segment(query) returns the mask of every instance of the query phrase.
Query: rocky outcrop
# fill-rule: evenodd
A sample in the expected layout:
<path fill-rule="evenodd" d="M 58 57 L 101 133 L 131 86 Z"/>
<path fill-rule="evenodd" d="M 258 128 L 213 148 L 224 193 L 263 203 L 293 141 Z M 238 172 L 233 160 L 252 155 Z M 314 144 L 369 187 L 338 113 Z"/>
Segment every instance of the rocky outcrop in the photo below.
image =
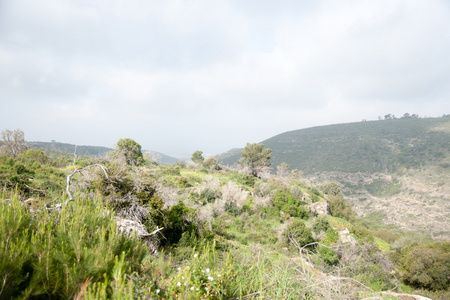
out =
<path fill-rule="evenodd" d="M 346 227 L 346 229 L 342 231 L 339 231 L 339 240 L 341 243 L 345 243 L 356 244 L 356 240 L 351 236 L 349 231 Z"/>
<path fill-rule="evenodd" d="M 316 215 L 322 215 L 329 214 L 329 206 L 328 202 L 317 202 L 312 204 L 307 207 L 308 211 L 312 212 Z"/>

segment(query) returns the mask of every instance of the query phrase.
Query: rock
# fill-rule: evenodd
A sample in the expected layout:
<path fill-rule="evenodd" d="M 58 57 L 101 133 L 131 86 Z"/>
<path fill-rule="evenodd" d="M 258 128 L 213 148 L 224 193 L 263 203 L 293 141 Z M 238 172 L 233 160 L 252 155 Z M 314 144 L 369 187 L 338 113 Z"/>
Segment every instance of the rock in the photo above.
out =
<path fill-rule="evenodd" d="M 324 215 L 329 214 L 329 207 L 328 202 L 317 202 L 312 204 L 307 207 L 308 211 L 312 212 L 317 215 Z"/>
<path fill-rule="evenodd" d="M 113 217 L 117 225 L 117 230 L 128 237 L 134 237 L 141 238 L 150 249 L 154 255 L 158 256 L 158 244 L 153 238 L 152 240 L 153 235 L 161 229 L 157 229 L 157 230 L 149 234 L 147 231 L 146 227 L 142 224 L 138 222 L 131 220 L 121 218 L 117 217 Z"/>
<path fill-rule="evenodd" d="M 351 236 L 349 231 L 346 227 L 346 229 L 342 231 L 339 231 L 339 241 L 343 243 L 349 243 L 353 245 L 356 244 L 356 240 Z"/>
<path fill-rule="evenodd" d="M 138 222 L 126 219 L 118 218 L 119 217 L 114 217 L 114 218 L 116 222 L 118 231 L 130 237 L 134 235 L 135 233 L 137 238 L 138 237 L 148 235 L 148 233 L 145 227 L 145 226 Z"/>

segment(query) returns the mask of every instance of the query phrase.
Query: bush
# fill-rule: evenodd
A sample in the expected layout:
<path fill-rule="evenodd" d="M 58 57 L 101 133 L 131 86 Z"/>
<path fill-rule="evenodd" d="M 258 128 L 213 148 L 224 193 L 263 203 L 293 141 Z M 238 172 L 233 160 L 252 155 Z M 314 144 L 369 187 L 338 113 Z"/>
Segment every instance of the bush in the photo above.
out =
<path fill-rule="evenodd" d="M 138 240 L 127 238 L 117 233 L 116 226 L 111 214 L 105 214 L 102 202 L 97 199 L 72 202 L 59 213 L 56 209 L 50 214 L 44 209 L 37 211 L 33 216 L 14 195 L 9 203 L 5 202 L 4 195 L 0 201 L 0 241 L 0 274 L 9 274 L 1 278 L 3 286 L 1 297 L 5 299 L 16 298 L 71 298 L 79 292 L 82 285 L 89 281 L 93 282 L 101 282 L 111 279 L 117 255 L 123 255 L 126 260 L 126 269 L 133 271 L 138 270 L 141 261 L 147 251 L 145 246 Z"/>
<path fill-rule="evenodd" d="M 331 196 L 328 198 L 330 210 L 332 216 L 341 218 L 349 221 L 353 221 L 354 219 L 354 213 L 351 206 L 349 202 L 345 200 L 342 196 Z"/>
<path fill-rule="evenodd" d="M 446 290 L 450 284 L 450 242 L 446 241 L 436 242 L 426 245 L 423 244 L 407 247 L 401 250 L 401 254 L 397 262 L 402 272 L 402 279 L 409 284 L 415 287 L 433 290 Z"/>
<path fill-rule="evenodd" d="M 331 227 L 326 217 L 325 216 L 321 216 L 317 218 L 313 224 L 312 231 L 317 234 L 321 232 L 326 232 L 331 229 Z"/>
<path fill-rule="evenodd" d="M 287 243 L 288 243 L 294 246 L 304 246 L 308 244 L 313 243 L 315 242 L 312 236 L 312 233 L 310 229 L 306 227 L 306 226 L 303 221 L 297 220 L 299 219 L 294 219 L 287 227 L 284 232 L 284 237 Z"/>

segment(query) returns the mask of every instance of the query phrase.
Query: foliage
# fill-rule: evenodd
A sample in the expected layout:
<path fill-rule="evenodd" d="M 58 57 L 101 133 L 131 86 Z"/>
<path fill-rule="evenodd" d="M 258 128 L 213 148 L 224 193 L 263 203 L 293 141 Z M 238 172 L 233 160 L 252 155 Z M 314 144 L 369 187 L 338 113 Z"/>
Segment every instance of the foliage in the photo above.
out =
<path fill-rule="evenodd" d="M 286 241 L 290 244 L 294 246 L 304 246 L 315 242 L 310 229 L 306 227 L 305 223 L 302 220 L 294 219 L 286 228 L 283 234 Z"/>
<path fill-rule="evenodd" d="M 142 164 L 144 160 L 143 155 L 141 151 L 141 145 L 132 139 L 128 138 L 124 138 L 119 140 L 116 145 L 116 152 L 121 153 L 124 155 L 128 164 L 134 166 L 138 166 Z"/>
<path fill-rule="evenodd" d="M 273 165 L 277 166 L 284 162 L 290 164 L 291 168 L 301 170 L 306 174 L 336 171 L 353 173 L 360 172 L 368 173 L 387 172 L 395 172 L 404 168 L 416 167 L 426 164 L 442 164 L 449 150 L 450 134 L 436 129 L 449 125 L 450 117 L 445 116 L 440 118 L 409 118 L 392 120 L 372 121 L 323 126 L 285 132 L 262 142 L 266 147 L 273 149 Z M 217 156 L 219 163 L 226 165 L 232 165 L 240 160 L 239 150 Z"/>
<path fill-rule="evenodd" d="M 241 151 L 242 157 L 239 161 L 242 166 L 249 168 L 249 172 L 254 176 L 259 176 L 262 171 L 266 168 L 270 167 L 271 164 L 270 161 L 272 157 L 272 150 L 268 148 L 264 148 L 263 144 L 252 143 L 254 144 L 247 143 L 246 147 Z"/>
<path fill-rule="evenodd" d="M 441 242 L 434 242 L 430 244 L 413 244 L 403 248 L 397 253 L 396 262 L 402 273 L 402 279 L 409 284 L 416 287 L 434 290 L 446 290 L 450 284 L 450 242 L 446 241 Z"/>
<path fill-rule="evenodd" d="M 44 209 L 37 211 L 34 215 L 24 208 L 23 204 L 13 194 L 9 202 L 5 202 L 5 195 L 2 195 L 0 203 L 0 217 L 2 221 L 0 229 L 0 265 L 0 274 L 6 274 L 3 278 L 2 298 L 52 297 L 57 298 L 71 298 L 79 292 L 82 285 L 87 281 L 98 282 L 111 279 L 116 256 L 123 255 L 127 261 L 126 265 L 133 270 L 138 270 L 140 262 L 146 252 L 145 248 L 138 240 L 126 238 L 116 232 L 116 227 L 111 215 L 103 214 L 103 205 L 99 199 L 87 199 L 71 203 L 60 212 L 54 211 L 50 214 Z"/>
<path fill-rule="evenodd" d="M 354 213 L 351 206 L 349 202 L 345 200 L 342 196 L 331 196 L 328 198 L 331 215 L 340 218 L 350 221 L 354 220 Z"/>
<path fill-rule="evenodd" d="M 193 166 L 173 165 L 130 166 L 120 157 L 99 161 L 78 156 L 74 164 L 72 156 L 36 151 L 25 152 L 16 158 L 0 156 L 0 178 L 4 184 L 19 174 L 29 186 L 41 189 L 46 192 L 30 192 L 24 203 L 17 200 L 26 192 L 13 185 L 4 186 L 7 191 L 17 188 L 18 196 L 13 200 L 0 199 L 0 274 L 9 274 L 0 298 L 22 297 L 29 292 L 29 298 L 124 299 L 163 299 L 175 298 L 198 299 L 258 298 L 273 299 L 312 299 L 357 298 L 361 296 L 360 292 L 368 287 L 376 291 L 395 288 L 398 284 L 393 274 L 392 265 L 379 247 L 385 252 L 394 249 L 393 257 L 405 282 L 416 287 L 420 285 L 407 280 L 409 260 L 419 257 L 412 249 L 421 244 L 390 246 L 388 242 L 398 243 L 401 232 L 392 233 L 389 228 L 376 225 L 377 221 L 358 222 L 335 183 L 313 186 L 302 182 L 292 175 L 259 178 L 226 168 L 202 170 Z M 158 229 L 156 234 L 146 238 L 146 243 L 160 255 L 149 254 L 143 243 L 133 238 L 125 238 L 116 232 L 113 215 L 140 223 L 150 232 Z M 83 170 L 72 178 L 72 190 L 75 200 L 60 210 L 48 210 L 43 206 L 54 198 L 49 193 L 63 192 L 66 176 L 75 169 Z M 329 200 L 333 216 L 313 216 L 306 213 L 304 200 Z M 357 245 L 341 244 L 337 230 L 348 228 L 356 235 Z M 442 266 L 446 265 L 447 246 L 434 257 L 438 272 L 444 273 Z M 100 162 L 109 176 L 104 174 L 101 168 L 82 168 Z M 425 273 L 435 274 L 434 264 L 426 265 Z M 310 243 L 315 244 L 299 252 L 301 248 Z M 440 282 L 442 277 L 434 277 L 432 281 Z M 387 240 L 372 238 L 374 234 Z M 49 275 L 43 271 L 48 265 Z"/>
<path fill-rule="evenodd" d="M 195 163 L 199 164 L 203 164 L 204 160 L 204 157 L 202 156 L 203 152 L 199 150 L 196 150 L 192 155 L 191 160 Z"/>
<path fill-rule="evenodd" d="M 307 218 L 306 209 L 300 206 L 302 203 L 301 201 L 292 196 L 292 194 L 285 192 L 277 192 L 272 198 L 272 205 L 279 210 L 292 217 Z"/>

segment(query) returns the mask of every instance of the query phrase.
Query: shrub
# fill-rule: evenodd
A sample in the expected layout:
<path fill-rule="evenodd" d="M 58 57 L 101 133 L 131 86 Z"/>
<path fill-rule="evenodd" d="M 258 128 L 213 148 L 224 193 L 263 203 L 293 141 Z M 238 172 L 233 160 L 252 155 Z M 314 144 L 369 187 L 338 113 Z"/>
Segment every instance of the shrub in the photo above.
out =
<path fill-rule="evenodd" d="M 429 289 L 432 290 L 446 290 L 450 284 L 450 242 L 444 241 L 423 245 L 423 244 L 407 247 L 401 250 L 401 255 L 397 262 L 402 271 L 402 279 L 406 282 L 416 287 Z"/>
<path fill-rule="evenodd" d="M 326 217 L 324 216 L 319 216 L 315 221 L 313 224 L 312 229 L 313 232 L 317 234 L 321 232 L 326 232 L 331 229 L 331 227 Z"/>
<path fill-rule="evenodd" d="M 304 246 L 308 244 L 313 243 L 314 241 L 311 230 L 307 228 L 303 221 L 297 220 L 299 219 L 294 219 L 287 227 L 284 232 L 284 237 L 286 241 L 286 242 L 294 246 Z"/>
<path fill-rule="evenodd" d="M 116 232 L 116 226 L 111 214 L 105 214 L 102 202 L 98 199 L 86 200 L 79 200 L 72 202 L 59 213 L 55 210 L 50 215 L 44 208 L 33 215 L 13 195 L 10 202 L 6 203 L 3 196 L 0 201 L 0 241 L 0 274 L 8 274 L 2 278 L 2 298 L 71 298 L 79 292 L 81 286 L 87 282 L 101 282 L 111 280 L 116 257 L 122 255 L 126 261 L 126 269 L 136 272 L 139 268 L 140 262 L 146 253 L 146 248 L 139 240 L 127 238 Z"/>
<path fill-rule="evenodd" d="M 337 217 L 350 221 L 354 220 L 354 213 L 351 206 L 349 202 L 345 200 L 342 196 L 331 196 L 328 198 L 331 215 Z"/>

